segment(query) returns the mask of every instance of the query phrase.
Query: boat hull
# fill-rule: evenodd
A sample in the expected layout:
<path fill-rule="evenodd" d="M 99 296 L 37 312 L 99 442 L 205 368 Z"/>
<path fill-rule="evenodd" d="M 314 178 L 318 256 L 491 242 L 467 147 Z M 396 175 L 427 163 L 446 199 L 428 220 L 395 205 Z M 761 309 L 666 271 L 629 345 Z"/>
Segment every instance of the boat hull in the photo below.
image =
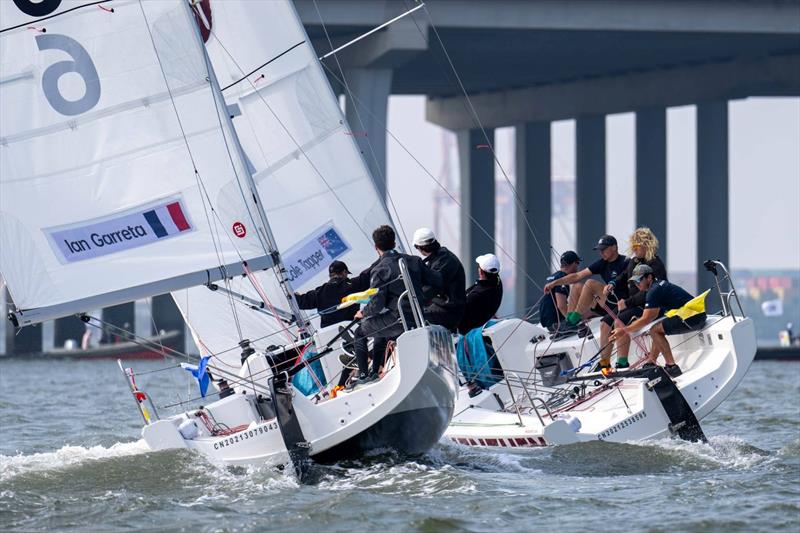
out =
<path fill-rule="evenodd" d="M 575 387 L 584 383 L 589 387 L 564 405 L 547 412 L 539 401 L 533 409 L 523 393 L 519 378 L 510 372 L 515 390 L 513 397 L 507 384 L 502 382 L 474 398 L 468 398 L 466 389 L 462 390 L 457 409 L 459 413 L 445 434 L 448 439 L 459 444 L 473 446 L 521 447 L 571 443 L 598 440 L 629 442 L 674 436 L 689 440 L 705 440 L 699 422 L 728 397 L 745 375 L 756 351 L 754 327 L 750 319 L 711 316 L 703 331 L 672 337 L 673 353 L 684 374 L 671 380 L 660 368 L 626 372 L 608 378 L 598 375 L 586 376 L 586 381 L 570 383 L 565 387 Z M 565 341 L 561 341 L 562 346 L 553 347 L 549 353 L 570 353 Z M 520 408 L 519 414 L 511 406 L 515 401 Z M 538 355 L 547 354 L 546 350 L 540 350 Z M 537 395 L 531 387 L 530 395 Z"/>
<path fill-rule="evenodd" d="M 275 406 L 275 411 L 270 416 L 254 404 L 251 395 L 238 393 L 203 407 L 205 422 L 198 418 L 197 410 L 149 423 L 143 429 L 144 441 L 153 449 L 189 448 L 207 455 L 211 461 L 231 465 L 283 464 L 293 457 L 300 459 L 307 457 L 319 462 L 329 462 L 362 456 L 376 450 L 392 451 L 405 455 L 417 455 L 426 452 L 441 439 L 453 415 L 458 389 L 453 343 L 449 332 L 436 325 L 409 331 L 399 338 L 395 355 L 385 376 L 380 380 L 320 401 L 320 397 L 306 397 L 290 386 L 287 390 L 288 404 Z M 211 421 L 224 423 L 226 427 L 243 429 L 224 436 L 213 435 L 203 426 Z M 257 367 L 251 367 L 254 373 L 261 374 Z"/>
<path fill-rule="evenodd" d="M 444 434 L 452 418 L 455 402 L 453 391 L 456 386 L 455 377 L 440 368 L 429 368 L 413 392 L 395 409 L 388 415 L 364 431 L 342 443 L 312 457 L 318 462 L 330 462 L 362 456 L 372 451 L 386 450 L 405 455 L 418 455 L 426 452 L 437 443 Z"/>

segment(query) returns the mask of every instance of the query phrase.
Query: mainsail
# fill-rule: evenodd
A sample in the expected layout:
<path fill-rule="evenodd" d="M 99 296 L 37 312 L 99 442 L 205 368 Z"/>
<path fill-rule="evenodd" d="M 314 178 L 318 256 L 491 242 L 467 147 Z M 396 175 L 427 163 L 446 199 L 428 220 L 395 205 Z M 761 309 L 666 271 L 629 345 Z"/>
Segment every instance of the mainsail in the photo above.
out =
<path fill-rule="evenodd" d="M 14 300 L 20 325 L 31 323 L 208 282 L 242 272 L 242 260 L 255 270 L 271 267 L 273 261 L 263 224 L 246 180 L 247 169 L 236 149 L 236 139 L 219 92 L 215 90 L 192 14 L 184 0 L 162 0 L 157 2 L 115 1 L 112 9 L 97 2 L 16 0 L 0 2 L 0 268 Z"/>
<path fill-rule="evenodd" d="M 311 44 L 290 0 L 263 2 L 205 0 L 194 7 L 199 26 L 249 164 L 291 283 L 299 291 L 309 290 L 327 280 L 330 261 L 344 260 L 355 273 L 371 264 L 377 258 L 369 235 L 376 226 L 390 223 L 390 217 L 376 189 Z M 200 287 L 172 293 L 203 352 L 215 353 L 228 364 L 239 366 L 239 351 L 231 350 L 241 338 L 249 338 L 259 350 L 285 341 L 280 330 L 292 328 L 267 312 L 252 310 L 223 292 Z M 257 273 L 257 283 L 276 308 L 282 294 L 272 271 Z M 231 289 L 254 302 L 263 301 L 250 279 L 231 280 Z"/>

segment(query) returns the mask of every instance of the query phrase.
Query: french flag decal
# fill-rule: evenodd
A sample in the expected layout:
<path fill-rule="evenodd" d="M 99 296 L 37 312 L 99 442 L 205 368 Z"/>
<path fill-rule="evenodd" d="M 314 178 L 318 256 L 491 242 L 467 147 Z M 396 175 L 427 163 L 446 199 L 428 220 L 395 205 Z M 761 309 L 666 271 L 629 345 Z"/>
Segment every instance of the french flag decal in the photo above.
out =
<path fill-rule="evenodd" d="M 161 238 L 181 232 L 190 230 L 191 228 L 187 221 L 179 202 L 173 202 L 166 205 L 160 206 L 152 210 L 144 212 L 143 215 L 156 237 Z"/>
<path fill-rule="evenodd" d="M 81 261 L 125 251 L 159 242 L 167 238 L 177 237 L 192 232 L 194 228 L 180 198 L 165 199 L 157 205 L 150 204 L 96 219 L 50 228 L 43 228 L 59 261 L 65 263 Z"/>

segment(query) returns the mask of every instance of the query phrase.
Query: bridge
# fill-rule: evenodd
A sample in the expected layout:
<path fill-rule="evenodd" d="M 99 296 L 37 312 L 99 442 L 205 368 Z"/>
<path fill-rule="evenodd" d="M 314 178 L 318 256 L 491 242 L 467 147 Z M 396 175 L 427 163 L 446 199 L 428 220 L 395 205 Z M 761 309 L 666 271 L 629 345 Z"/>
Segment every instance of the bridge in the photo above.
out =
<path fill-rule="evenodd" d="M 690 0 L 679 2 L 664 0 L 431 0 L 425 7 L 324 61 L 334 86 L 345 95 L 347 116 L 352 128 L 367 132 L 357 137 L 380 188 L 385 192 L 387 103 L 390 94 L 427 96 L 426 120 L 457 133 L 461 187 L 461 258 L 469 258 L 494 248 L 494 202 L 494 158 L 492 149 L 495 128 L 514 126 L 516 139 L 517 209 L 517 280 L 525 280 L 524 271 L 538 281 L 549 275 L 528 227 L 544 245 L 549 244 L 551 217 L 550 122 L 565 119 L 576 120 L 576 171 L 577 251 L 590 251 L 606 221 L 605 116 L 613 113 L 636 112 L 636 224 L 650 226 L 665 245 L 667 232 L 666 109 L 675 106 L 697 106 L 697 257 L 729 260 L 728 101 L 753 96 L 800 96 L 800 3 L 796 0 Z M 323 54 L 417 5 L 409 0 L 294 0 L 316 50 Z M 517 307 L 523 309 L 538 299 L 538 289 L 530 283 L 517 283 Z"/>
<path fill-rule="evenodd" d="M 592 247 L 606 221 L 606 114 L 636 112 L 636 224 L 650 226 L 665 244 L 667 229 L 666 108 L 691 104 L 697 107 L 697 257 L 729 260 L 728 101 L 753 96 L 800 96 L 800 0 L 432 0 L 424 7 L 323 61 L 335 90 L 345 95 L 347 118 L 352 128 L 366 133 L 357 137 L 378 186 L 385 194 L 387 104 L 390 95 L 426 95 L 426 120 L 457 133 L 460 172 L 462 259 L 494 249 L 495 193 L 494 129 L 513 125 L 516 137 L 517 211 L 517 278 L 542 280 L 549 274 L 534 241 L 548 245 L 551 232 L 550 122 L 566 119 L 576 120 L 576 164 L 577 250 L 584 253 Z M 418 5 L 413 0 L 295 0 L 296 8 L 317 51 L 322 55 Z M 61 345 L 67 338 L 80 338 L 84 326 L 75 318 L 57 320 L 46 344 Z M 168 296 L 154 298 L 153 317 L 161 329 L 182 324 Z M 23 328 L 13 343 L 30 351 L 43 348 L 41 327 Z M 134 303 L 104 310 L 104 318 L 117 325 L 134 324 Z M 517 307 L 523 309 L 538 299 L 538 290 L 532 283 L 517 283 Z"/>

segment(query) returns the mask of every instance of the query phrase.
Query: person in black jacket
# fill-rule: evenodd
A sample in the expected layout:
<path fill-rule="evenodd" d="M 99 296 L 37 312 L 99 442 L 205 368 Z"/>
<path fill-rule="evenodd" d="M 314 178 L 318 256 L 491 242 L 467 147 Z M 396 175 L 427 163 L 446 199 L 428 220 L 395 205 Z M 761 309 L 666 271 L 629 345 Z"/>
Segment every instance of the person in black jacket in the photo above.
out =
<path fill-rule="evenodd" d="M 667 272 L 663 261 L 657 254 L 659 243 L 658 239 L 648 227 L 640 227 L 635 230 L 629 240 L 629 251 L 633 254 L 624 271 L 606 285 L 604 291 L 606 295 L 612 294 L 617 287 L 627 287 L 628 297 L 618 299 L 617 304 L 617 315 L 620 321 L 625 325 L 642 316 L 645 306 L 646 291 L 640 291 L 632 279 L 634 268 L 640 264 L 647 264 L 652 270 L 656 280 L 667 280 Z M 617 368 L 629 368 L 628 358 L 629 354 L 629 344 L 619 344 L 617 358 Z M 610 315 L 606 315 L 601 322 L 601 339 L 609 338 L 614 325 L 614 320 Z M 609 367 L 611 354 L 615 342 L 609 341 L 601 354 L 600 367 Z"/>
<path fill-rule="evenodd" d="M 479 278 L 473 286 L 469 288 L 466 294 L 466 306 L 464 315 L 458 328 L 459 333 L 464 334 L 475 328 L 483 327 L 496 313 L 500 306 L 502 300 L 503 290 L 499 274 L 500 270 L 500 264 L 498 258 L 493 254 L 485 254 L 476 258 Z"/>
<path fill-rule="evenodd" d="M 403 334 L 403 329 L 400 319 L 401 306 L 405 321 L 413 325 L 414 321 L 408 301 L 404 299 L 399 307 L 399 299 L 406 289 L 400 272 L 399 259 L 404 259 L 408 268 L 411 284 L 418 300 L 422 302 L 422 287 L 426 285 L 438 290 L 442 287 L 441 275 L 425 265 L 419 257 L 399 253 L 395 249 L 395 232 L 391 227 L 383 225 L 377 228 L 372 235 L 375 247 L 380 257 L 370 270 L 370 287 L 379 289 L 364 307 L 354 317 L 362 319 L 354 334 L 355 353 L 360 377 L 353 383 L 353 387 L 369 383 L 379 378 L 379 369 L 383 364 L 388 340 Z M 372 370 L 369 374 L 367 338 L 373 338 L 373 361 Z"/>
<path fill-rule="evenodd" d="M 466 283 L 465 271 L 459 259 L 450 251 L 438 242 L 432 230 L 425 228 L 421 228 L 414 232 L 413 241 L 414 247 L 422 254 L 424 263 L 442 276 L 442 289 L 438 290 L 426 285 L 422 287 L 425 304 L 424 315 L 430 323 L 444 326 L 452 331 L 456 330 L 463 316 L 466 303 L 465 289 Z"/>
<path fill-rule="evenodd" d="M 316 309 L 320 311 L 329 309 L 341 303 L 343 297 L 365 289 L 369 286 L 361 288 L 358 277 L 352 279 L 348 278 L 349 271 L 347 266 L 344 262 L 336 260 L 329 265 L 329 280 L 313 290 L 302 294 L 296 292 L 295 297 L 301 309 Z M 351 321 L 358 310 L 358 306 L 354 305 L 336 311 L 320 314 L 320 326 L 323 328 L 339 322 Z"/>

